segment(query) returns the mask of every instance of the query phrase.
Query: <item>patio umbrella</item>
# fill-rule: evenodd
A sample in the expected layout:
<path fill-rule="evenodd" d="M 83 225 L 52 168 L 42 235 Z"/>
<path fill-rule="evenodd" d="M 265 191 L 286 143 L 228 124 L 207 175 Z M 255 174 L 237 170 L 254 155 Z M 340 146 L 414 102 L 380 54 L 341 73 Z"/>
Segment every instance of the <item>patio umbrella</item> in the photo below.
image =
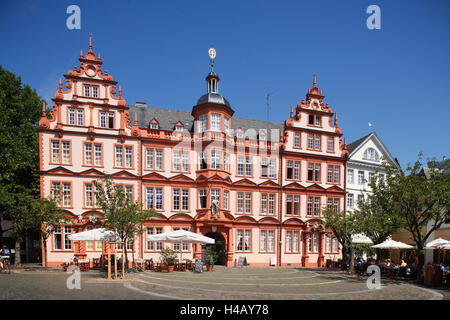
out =
<path fill-rule="evenodd" d="M 78 241 L 100 241 L 115 242 L 119 239 L 118 235 L 114 232 L 103 228 L 94 229 L 90 230 L 69 235 L 68 238 L 69 240 Z M 110 251 L 110 247 L 108 244 L 108 279 L 111 280 Z M 117 268 L 115 268 L 115 272 L 117 272 Z M 115 260 L 117 257 L 115 254 Z M 117 279 L 117 274 L 116 277 Z"/>
<path fill-rule="evenodd" d="M 352 239 L 352 243 L 357 244 L 373 244 L 372 240 L 363 234 L 355 234 L 351 236 Z"/>
<path fill-rule="evenodd" d="M 80 241 L 114 241 L 118 239 L 118 235 L 112 231 L 104 229 L 105 228 L 97 228 L 99 229 L 94 229 L 69 235 L 69 237 L 68 235 L 69 240 Z"/>
<path fill-rule="evenodd" d="M 450 241 L 440 238 L 438 238 L 426 244 L 425 248 L 428 249 L 437 249 L 438 251 L 439 262 L 441 262 L 441 254 L 440 250 L 443 249 L 444 257 L 446 249 L 450 249 Z"/>
<path fill-rule="evenodd" d="M 178 230 L 164 233 L 153 235 L 148 236 L 146 240 L 153 241 L 160 241 L 172 243 L 178 243 L 185 242 L 190 243 L 213 244 L 215 243 L 215 239 L 211 238 L 195 233 L 181 229 Z M 182 258 L 182 252 L 181 255 Z"/>
<path fill-rule="evenodd" d="M 372 248 L 389 249 L 410 249 L 414 248 L 413 246 L 400 242 L 392 240 L 387 240 L 377 245 L 373 245 Z"/>
<path fill-rule="evenodd" d="M 402 249 L 413 249 L 414 247 L 410 245 L 400 242 L 392 240 L 389 239 L 379 244 L 371 246 L 373 247 L 371 248 L 388 249 L 390 250 L 390 259 L 391 257 L 391 250 L 394 249 L 398 249 L 399 251 Z"/>

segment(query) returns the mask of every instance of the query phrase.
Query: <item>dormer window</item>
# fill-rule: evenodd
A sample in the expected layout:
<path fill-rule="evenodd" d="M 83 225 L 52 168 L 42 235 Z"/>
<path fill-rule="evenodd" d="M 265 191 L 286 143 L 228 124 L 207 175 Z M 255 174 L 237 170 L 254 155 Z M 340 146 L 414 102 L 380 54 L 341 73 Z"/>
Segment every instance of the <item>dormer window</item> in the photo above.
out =
<path fill-rule="evenodd" d="M 260 131 L 259 136 L 259 140 L 262 141 L 266 141 L 267 139 L 265 131 Z"/>
<path fill-rule="evenodd" d="M 159 129 L 159 124 L 156 119 L 152 119 L 150 123 L 150 129 Z"/>
<path fill-rule="evenodd" d="M 183 130 L 183 126 L 179 125 L 178 125 L 175 127 L 175 131 L 180 132 L 184 131 Z"/>
<path fill-rule="evenodd" d="M 366 160 L 379 161 L 379 155 L 377 151 L 373 148 L 367 148 L 364 153 L 363 159 L 364 158 Z"/>
<path fill-rule="evenodd" d="M 236 137 L 240 139 L 244 138 L 244 135 L 241 129 L 238 129 L 236 133 Z"/>

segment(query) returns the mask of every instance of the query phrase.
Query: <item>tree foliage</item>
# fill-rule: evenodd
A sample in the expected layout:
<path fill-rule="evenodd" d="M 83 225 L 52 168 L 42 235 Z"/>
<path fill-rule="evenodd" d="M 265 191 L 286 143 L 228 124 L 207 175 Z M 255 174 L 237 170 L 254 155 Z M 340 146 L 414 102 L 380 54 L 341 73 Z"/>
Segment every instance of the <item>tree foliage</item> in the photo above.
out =
<path fill-rule="evenodd" d="M 352 243 L 352 234 L 359 233 L 358 224 L 357 224 L 354 216 L 347 213 L 345 211 L 341 212 L 331 209 L 327 209 L 322 212 L 325 218 L 325 228 L 331 229 L 333 233 L 342 247 L 344 263 L 347 251 L 349 251 L 349 257 L 350 263 L 349 268 L 349 272 L 354 273 L 354 247 Z"/>
<path fill-rule="evenodd" d="M 114 185 L 111 175 L 106 175 L 101 181 L 95 181 L 96 191 L 96 202 L 99 206 L 104 216 L 104 220 L 103 224 L 106 229 L 116 232 L 124 244 L 125 257 L 127 257 L 126 252 L 126 244 L 129 239 L 134 239 L 135 235 L 143 234 L 143 230 L 142 226 L 145 221 L 156 214 L 154 209 L 144 211 L 138 201 L 134 202 L 132 200 L 126 193 L 121 185 Z M 101 183 L 105 186 L 103 188 Z"/>
<path fill-rule="evenodd" d="M 372 192 L 367 195 L 363 200 L 357 200 L 358 209 L 353 211 L 355 222 L 358 226 L 357 228 L 365 235 L 372 240 L 373 244 L 378 244 L 388 239 L 393 233 L 401 228 L 403 220 L 399 212 L 395 209 L 393 185 L 387 184 L 382 176 L 377 171 L 374 177 L 375 178 L 368 182 Z M 389 166 L 389 163 L 384 163 L 385 168 Z"/>
<path fill-rule="evenodd" d="M 44 250 L 45 257 L 44 255 L 43 259 L 45 261 L 45 265 L 47 268 L 47 239 L 52 235 L 56 228 L 69 222 L 71 220 L 67 215 L 58 205 L 54 200 L 50 199 L 33 199 L 32 204 L 33 210 L 32 221 L 30 221 L 35 229 L 38 230 L 43 240 Z"/>
<path fill-rule="evenodd" d="M 406 170 L 407 174 L 403 172 L 392 172 L 391 168 L 387 167 L 387 171 L 388 175 L 387 180 L 391 190 L 392 204 L 392 208 L 403 220 L 402 226 L 410 233 L 411 237 L 415 243 L 419 254 L 423 256 L 423 250 L 426 242 L 432 233 L 436 230 L 449 218 L 450 202 L 450 178 L 448 174 L 438 166 L 437 161 L 432 161 L 428 162 L 428 168 L 424 168 L 421 155 L 419 153 L 419 158 L 413 165 L 409 164 Z"/>
<path fill-rule="evenodd" d="M 27 85 L 22 85 L 21 78 L 6 70 L 0 66 L 0 181 L 0 219 L 7 219 L 13 221 L 13 236 L 16 240 L 16 263 L 20 263 L 20 250 L 19 243 L 24 233 L 32 223 L 33 206 L 32 202 L 39 197 L 39 152 L 38 135 L 36 129 L 37 122 L 40 118 L 42 101 L 34 89 Z M 0 230 L 0 241 L 3 241 L 3 230 Z"/>

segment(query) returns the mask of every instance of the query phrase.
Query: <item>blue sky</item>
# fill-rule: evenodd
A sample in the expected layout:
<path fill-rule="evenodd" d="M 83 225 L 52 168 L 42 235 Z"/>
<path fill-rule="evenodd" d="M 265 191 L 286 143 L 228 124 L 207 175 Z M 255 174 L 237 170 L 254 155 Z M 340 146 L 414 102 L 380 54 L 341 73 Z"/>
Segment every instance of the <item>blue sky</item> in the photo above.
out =
<path fill-rule="evenodd" d="M 404 168 L 407 163 L 416 161 L 419 150 L 427 157 L 448 157 L 450 136 L 450 0 L 400 1 L 359 0 L 351 1 L 256 1 L 251 0 L 231 1 L 170 0 L 166 1 L 47 1 L 17 0 L 0 2 L 0 65 L 21 77 L 48 101 L 57 89 L 58 79 L 78 62 L 80 50 L 87 51 L 89 34 L 93 34 L 94 52 L 101 53 L 104 68 L 122 85 L 124 97 L 129 105 L 144 100 L 151 106 L 190 111 L 197 100 L 206 90 L 205 77 L 209 70 L 208 48 L 213 45 L 217 51 L 215 70 L 221 78 L 220 91 L 230 102 L 235 111 L 235 116 L 266 120 L 266 94 L 270 91 L 270 121 L 282 122 L 289 117 L 291 103 L 296 105 L 305 95 L 315 72 L 326 101 L 338 114 L 339 122 L 348 143 L 369 133 L 368 121 L 373 123 L 373 129 Z M 81 30 L 70 30 L 66 28 L 67 6 L 77 4 L 81 10 Z M 381 8 L 381 30 L 368 30 L 366 8 L 373 3 Z"/>

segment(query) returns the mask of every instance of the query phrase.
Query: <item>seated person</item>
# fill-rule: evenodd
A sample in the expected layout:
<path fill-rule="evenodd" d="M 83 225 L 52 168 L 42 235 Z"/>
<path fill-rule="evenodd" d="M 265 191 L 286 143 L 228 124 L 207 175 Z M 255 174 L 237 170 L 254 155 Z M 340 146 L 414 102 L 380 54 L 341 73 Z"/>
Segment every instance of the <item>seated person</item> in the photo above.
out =
<path fill-rule="evenodd" d="M 402 258 L 401 262 L 400 267 L 407 267 L 407 264 Z"/>

